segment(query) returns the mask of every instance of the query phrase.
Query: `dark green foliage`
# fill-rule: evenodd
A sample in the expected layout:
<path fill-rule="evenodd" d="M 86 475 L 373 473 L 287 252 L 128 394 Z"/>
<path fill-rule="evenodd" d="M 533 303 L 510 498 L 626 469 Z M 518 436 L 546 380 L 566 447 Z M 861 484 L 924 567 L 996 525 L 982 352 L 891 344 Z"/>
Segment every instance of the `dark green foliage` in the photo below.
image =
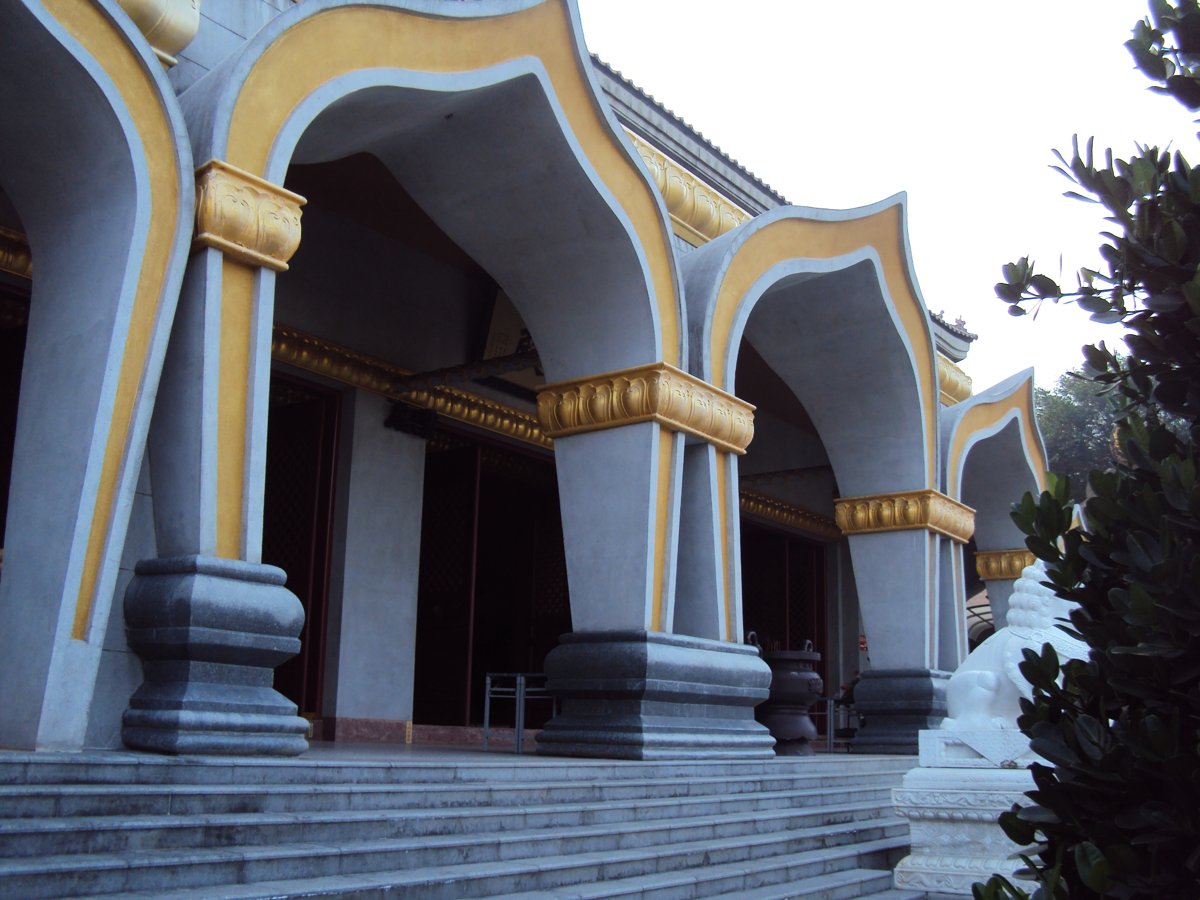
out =
<path fill-rule="evenodd" d="M 1027 535 L 1027 547 L 1048 564 L 1048 580 L 1060 596 L 1079 602 L 1069 627 L 1090 646 L 1089 660 L 1060 663 L 1048 645 L 1041 654 L 1027 653 L 1021 670 L 1034 687 L 1034 702 L 1023 702 L 1019 725 L 1050 766 L 1034 765 L 1033 805 L 1015 808 L 1000 819 L 1007 834 L 1024 848 L 1038 884 L 1034 897 L 1155 897 L 1164 900 L 1200 899 L 1200 490 L 1197 439 L 1200 435 L 1200 170 L 1193 170 L 1182 155 L 1141 147 L 1133 158 L 1096 164 L 1091 144 L 1061 162 L 1063 171 L 1088 198 L 1104 205 L 1114 226 L 1100 249 L 1104 267 L 1082 272 L 1077 289 L 1067 294 L 1024 259 L 1007 267 L 996 293 L 1018 314 L 1046 299 L 1073 298 L 1097 320 L 1123 323 L 1129 355 L 1120 359 L 1104 346 L 1085 348 L 1088 377 L 1117 397 L 1120 458 L 1114 468 L 1093 474 L 1082 527 L 1071 531 L 1070 485 L 1057 478 L 1038 499 L 1028 495 L 1014 508 L 1013 519 Z M 1139 24 L 1129 45 L 1140 68 L 1191 109 L 1200 108 L 1200 10 L 1195 2 L 1153 1 L 1150 20 Z M 998 877 L 974 890 L 977 898 L 1024 896 L 1019 888 Z"/>
<path fill-rule="evenodd" d="M 1052 389 L 1035 388 L 1035 404 L 1038 422 L 1046 446 L 1050 470 L 1070 478 L 1073 499 L 1080 503 L 1085 497 L 1088 473 L 1095 469 L 1104 470 L 1113 464 L 1112 447 L 1113 428 L 1118 414 L 1111 390 L 1094 382 L 1080 370 L 1062 375 Z"/>

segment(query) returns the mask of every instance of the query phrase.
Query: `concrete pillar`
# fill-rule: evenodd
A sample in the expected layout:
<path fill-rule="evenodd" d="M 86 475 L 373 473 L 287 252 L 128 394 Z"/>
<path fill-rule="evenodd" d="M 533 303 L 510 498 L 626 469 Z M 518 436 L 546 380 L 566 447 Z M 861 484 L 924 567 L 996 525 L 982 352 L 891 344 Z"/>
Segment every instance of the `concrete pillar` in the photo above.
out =
<path fill-rule="evenodd" d="M 855 737 L 855 748 L 865 752 L 916 753 L 918 731 L 937 726 L 946 714 L 945 688 L 950 672 L 940 667 L 942 660 L 939 594 L 942 554 L 940 543 L 947 538 L 959 543 L 969 540 L 973 527 L 973 511 L 935 491 L 925 490 L 840 499 L 836 503 L 837 523 L 848 536 L 863 623 L 870 645 L 871 669 L 864 672 L 855 692 L 855 706 L 868 723 Z"/>
<path fill-rule="evenodd" d="M 982 550 L 977 552 L 975 558 L 976 569 L 979 576 L 985 582 L 995 630 L 1006 626 L 1009 604 L 1016 581 L 1026 567 L 1034 564 L 1035 558 L 1031 552 L 1023 548 L 1000 550 Z"/>
<path fill-rule="evenodd" d="M 274 668 L 299 651 L 303 612 L 299 599 L 285 588 L 285 572 L 260 562 L 274 277 L 298 246 L 300 197 L 221 162 L 213 160 L 197 173 L 197 249 L 188 265 L 151 430 L 152 462 L 158 559 L 140 562 L 124 599 L 129 645 L 143 658 L 145 681 L 132 697 L 124 718 L 123 741 L 132 747 L 160 752 L 293 755 L 305 751 L 307 726 L 294 705 L 272 688 Z"/>
<path fill-rule="evenodd" d="M 753 707 L 767 696 L 771 673 L 753 650 L 740 644 L 674 634 L 679 517 L 685 434 L 733 452 L 748 443 L 751 425 L 722 393 L 670 366 L 658 364 L 547 387 L 539 397 L 539 419 L 555 443 L 574 632 L 548 655 L 545 666 L 550 690 L 560 698 L 561 710 L 539 735 L 540 753 L 639 759 L 698 756 L 762 757 L 771 755 L 772 739 L 753 718 Z M 690 621 L 712 628 L 715 584 L 711 575 L 688 582 L 708 592 L 707 613 L 689 611 Z M 716 482 L 713 467 L 697 474 L 702 487 Z M 696 453 L 701 462 L 715 462 L 710 455 Z"/>
<path fill-rule="evenodd" d="M 330 654 L 326 664 L 326 717 L 333 719 L 334 739 L 403 741 L 412 714 L 425 446 L 425 439 L 383 427 L 390 404 L 383 398 L 359 390 L 346 405 L 343 426 L 350 436 L 348 475 L 343 481 L 344 491 L 342 552 L 330 593 Z"/>

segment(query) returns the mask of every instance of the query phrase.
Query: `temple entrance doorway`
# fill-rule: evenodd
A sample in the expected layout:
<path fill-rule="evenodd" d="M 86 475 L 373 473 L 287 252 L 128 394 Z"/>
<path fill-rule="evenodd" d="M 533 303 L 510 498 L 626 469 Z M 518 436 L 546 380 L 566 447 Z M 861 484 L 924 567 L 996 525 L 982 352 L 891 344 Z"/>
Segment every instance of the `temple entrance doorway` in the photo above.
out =
<path fill-rule="evenodd" d="M 560 635 L 571 630 L 565 556 L 555 468 L 550 455 L 530 453 L 440 429 L 427 444 L 418 606 L 413 720 L 416 725 L 466 726 L 482 723 L 484 677 L 489 672 L 538 672 Z M 528 710 L 527 727 L 538 728 L 549 717 L 550 709 L 534 703 Z M 504 704 L 493 711 L 494 724 L 511 725 L 512 704 Z"/>
<path fill-rule="evenodd" d="M 22 367 L 28 326 L 29 296 L 27 291 L 0 281 L 0 573 L 2 571 L 9 492 L 12 471 Z"/>
<path fill-rule="evenodd" d="M 741 560 L 744 621 L 747 631 L 754 631 L 765 652 L 804 650 L 808 640 L 822 656 L 822 661 L 813 667 L 825 678 L 827 653 L 823 647 L 826 633 L 826 553 L 824 545 L 797 536 L 786 531 L 751 522 L 743 518 L 741 525 Z"/>
<path fill-rule="evenodd" d="M 314 736 L 319 736 L 323 690 L 327 616 L 328 612 L 340 403 L 339 392 L 274 371 L 271 378 L 263 526 L 263 562 L 285 569 L 289 589 L 299 597 L 306 613 L 299 653 L 275 669 L 275 688 L 298 705 L 299 713 L 314 722 Z"/>

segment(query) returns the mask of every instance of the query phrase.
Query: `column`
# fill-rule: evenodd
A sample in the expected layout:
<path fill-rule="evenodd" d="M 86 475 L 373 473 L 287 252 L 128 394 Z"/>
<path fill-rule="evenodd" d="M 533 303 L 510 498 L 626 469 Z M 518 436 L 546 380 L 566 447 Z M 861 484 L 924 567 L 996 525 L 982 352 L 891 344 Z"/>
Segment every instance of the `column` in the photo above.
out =
<path fill-rule="evenodd" d="M 838 499 L 835 505 L 836 521 L 848 538 L 863 621 L 870 648 L 871 668 L 863 673 L 855 692 L 855 706 L 868 723 L 855 737 L 855 749 L 865 752 L 916 754 L 918 731 L 936 726 L 946 714 L 945 688 L 951 672 L 940 668 L 940 541 L 946 538 L 962 544 L 970 539 L 975 516 L 971 509 L 932 489 Z"/>
<path fill-rule="evenodd" d="M 261 532 L 274 279 L 298 246 L 301 197 L 215 159 L 197 171 L 196 231 L 150 434 L 158 558 L 140 562 L 124 599 L 128 644 L 143 660 L 144 682 L 134 694 L 123 719 L 123 740 L 131 747 L 161 752 L 292 755 L 305 751 L 307 723 L 296 715 L 296 706 L 272 689 L 273 669 L 298 651 L 303 612 L 300 602 L 285 586 L 285 572 L 261 563 Z"/>
<path fill-rule="evenodd" d="M 659 363 L 547 387 L 539 397 L 539 419 L 555 445 L 574 629 L 545 660 L 549 689 L 560 698 L 561 710 L 539 736 L 539 752 L 566 755 L 641 759 L 695 757 L 770 757 L 772 738 L 753 718 L 753 707 L 767 697 L 771 674 L 752 648 L 725 640 L 678 634 L 676 592 L 683 461 L 687 441 L 731 448 L 749 442 L 750 424 L 722 392 L 671 366 Z M 710 576 L 707 601 L 710 624 L 715 607 Z"/>
<path fill-rule="evenodd" d="M 986 551 L 977 551 L 975 558 L 976 569 L 980 578 L 985 582 L 994 625 L 997 631 L 1006 625 L 1010 600 L 1016 580 L 1020 577 L 1025 568 L 1035 563 L 1036 559 L 1031 552 L 1023 548 Z"/>

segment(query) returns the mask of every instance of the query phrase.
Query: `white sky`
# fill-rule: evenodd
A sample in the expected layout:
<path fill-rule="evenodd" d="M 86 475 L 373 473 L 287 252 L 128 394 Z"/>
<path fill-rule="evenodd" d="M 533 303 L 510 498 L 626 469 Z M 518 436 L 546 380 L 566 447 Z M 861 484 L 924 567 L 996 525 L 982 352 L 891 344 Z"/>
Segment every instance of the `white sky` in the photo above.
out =
<path fill-rule="evenodd" d="M 1053 147 L 1068 153 L 1073 132 L 1128 157 L 1136 141 L 1177 147 L 1198 164 L 1192 115 L 1168 98 L 1151 93 L 1123 44 L 1148 7 L 1143 0 L 1010 0 L 1004 3 L 966 3 L 941 0 L 579 0 L 586 42 L 598 55 L 795 205 L 852 209 L 903 191 L 908 193 L 909 235 L 916 272 L 927 306 L 981 335 L 963 366 L 974 379 L 976 392 L 1029 365 L 1043 387 L 1080 362 L 1079 345 L 1102 338 L 1119 343 L 1115 327 L 1094 325 L 1078 307 L 1045 305 L 1036 320 L 1011 318 L 992 290 L 1003 264 L 1028 254 L 1055 278 L 1063 255 L 1064 286 L 1073 285 L 1077 267 L 1098 264 L 1099 208 L 1060 196 L 1071 184 L 1048 168 Z"/>

